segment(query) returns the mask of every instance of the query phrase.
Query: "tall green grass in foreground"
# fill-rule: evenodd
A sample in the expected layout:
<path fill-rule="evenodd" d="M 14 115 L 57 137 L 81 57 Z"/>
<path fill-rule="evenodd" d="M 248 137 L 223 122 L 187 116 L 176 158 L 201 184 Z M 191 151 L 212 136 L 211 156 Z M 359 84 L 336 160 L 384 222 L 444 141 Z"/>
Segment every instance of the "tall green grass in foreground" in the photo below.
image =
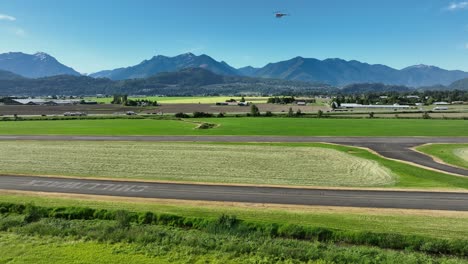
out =
<path fill-rule="evenodd" d="M 0 135 L 260 135 L 283 136 L 468 136 L 468 120 L 418 120 L 396 119 L 329 119 L 307 118 L 244 118 L 225 118 L 191 119 L 189 121 L 199 121 L 217 124 L 220 126 L 210 129 L 195 129 L 196 124 L 181 121 L 171 120 L 137 119 L 91 120 L 22 121 L 16 121 L 0 122 Z"/>
<path fill-rule="evenodd" d="M 308 227 L 319 227 L 360 232 L 389 233 L 451 239 L 462 239 L 468 237 L 468 215 L 461 213 L 450 212 L 446 213 L 436 212 L 431 213 L 406 210 L 355 210 L 347 208 L 307 207 L 273 207 L 255 206 L 245 207 L 227 204 L 186 204 L 133 200 L 112 200 L 100 199 L 95 197 L 91 199 L 63 197 L 48 197 L 39 195 L 2 194 L 0 198 L 1 203 L 26 204 L 32 201 L 38 206 L 47 207 L 72 207 L 77 205 L 97 209 L 104 209 L 113 211 L 120 210 L 139 212 L 157 212 L 161 214 L 177 215 L 189 218 L 193 217 L 198 218 L 214 219 L 223 214 L 236 215 L 241 219 L 250 222 L 264 224 L 276 223 L 281 224 L 291 224 Z"/>
<path fill-rule="evenodd" d="M 2 203 L 0 207 L 0 232 L 8 232 L 24 236 L 58 237 L 67 240 L 73 239 L 115 244 L 122 243 L 135 246 L 127 246 L 119 252 L 127 255 L 138 254 L 160 257 L 176 254 L 177 259 L 195 259 L 212 255 L 220 255 L 230 260 L 255 263 L 269 263 L 273 262 L 298 263 L 312 261 L 321 261 L 327 263 L 464 263 L 463 257 L 468 256 L 467 240 L 450 240 L 398 234 L 353 232 L 321 228 L 310 228 L 287 224 L 259 224 L 243 221 L 234 216 L 222 215 L 215 219 L 181 217 L 176 215 L 160 214 L 149 212 L 136 213 L 124 211 L 97 210 L 81 207 L 63 208 L 53 208 L 37 207 L 32 205 L 8 204 Z M 390 251 L 381 249 L 404 250 L 406 251 Z M 0 243 L 4 234 L 0 233 Z"/>

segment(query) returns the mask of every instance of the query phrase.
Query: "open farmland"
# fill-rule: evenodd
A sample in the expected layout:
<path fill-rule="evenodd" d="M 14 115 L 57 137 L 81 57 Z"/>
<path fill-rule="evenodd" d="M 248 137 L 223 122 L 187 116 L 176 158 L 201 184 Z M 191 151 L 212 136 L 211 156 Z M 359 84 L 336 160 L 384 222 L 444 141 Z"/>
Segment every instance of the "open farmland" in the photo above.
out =
<path fill-rule="evenodd" d="M 446 163 L 452 164 L 459 167 L 468 168 L 468 144 L 431 144 L 427 145 L 421 146 L 416 149 L 441 160 Z"/>
<path fill-rule="evenodd" d="M 39 115 L 62 115 L 66 112 L 83 112 L 95 115 L 112 115 L 115 113 L 123 114 L 127 111 L 132 111 L 141 114 L 152 114 L 156 113 L 173 114 L 181 112 L 187 113 L 200 112 L 205 112 L 217 114 L 220 113 L 241 113 L 245 114 L 250 112 L 250 107 L 246 106 L 218 106 L 214 104 L 182 103 L 165 104 L 155 107 L 134 107 L 108 104 L 88 105 L 63 105 L 59 106 L 29 105 L 0 105 L 0 115 L 9 116 L 16 114 L 20 116 Z M 300 109 L 304 113 L 317 113 L 317 110 L 328 111 L 330 107 L 321 105 L 310 105 L 304 106 L 272 104 L 257 104 L 261 112 L 270 111 L 276 113 L 286 112 L 292 107 L 294 112 Z"/>
<path fill-rule="evenodd" d="M 154 96 L 134 97 L 130 96 L 129 99 L 136 100 L 147 100 L 156 101 L 162 104 L 214 104 L 218 102 L 224 102 L 227 100 L 233 99 L 237 101 L 241 101 L 241 97 L 233 96 L 232 97 L 226 96 L 216 96 L 208 97 L 210 96 L 190 97 L 164 97 Z M 269 97 L 244 97 L 245 100 L 249 102 L 260 103 L 266 103 L 268 98 Z M 95 101 L 101 103 L 111 103 L 113 99 L 112 97 L 102 98 L 92 97 L 88 97 L 87 100 Z"/>
<path fill-rule="evenodd" d="M 468 120 L 417 120 L 395 119 L 328 119 L 306 118 L 210 118 L 208 119 L 189 119 L 185 121 L 144 119 L 134 120 L 80 120 L 0 122 L 0 135 L 137 135 L 265 135 L 288 136 L 468 136 Z M 203 130 L 194 128 L 198 125 L 192 122 L 205 122 L 217 124 L 215 128 Z"/>
<path fill-rule="evenodd" d="M 390 170 L 373 161 L 357 157 L 332 149 L 313 147 L 275 147 L 271 146 L 207 144 L 128 142 L 0 142 L 3 157 L 0 161 L 1 172 L 8 173 L 43 175 L 90 176 L 98 177 L 177 181 L 229 183 L 326 186 L 383 186 L 394 185 L 396 181 Z"/>

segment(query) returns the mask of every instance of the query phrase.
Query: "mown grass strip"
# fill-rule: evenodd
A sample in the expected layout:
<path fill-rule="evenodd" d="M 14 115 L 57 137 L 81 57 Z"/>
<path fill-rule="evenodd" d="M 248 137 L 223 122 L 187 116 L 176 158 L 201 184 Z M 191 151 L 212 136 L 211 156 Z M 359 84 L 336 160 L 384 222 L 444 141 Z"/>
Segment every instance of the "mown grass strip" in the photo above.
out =
<path fill-rule="evenodd" d="M 468 168 L 468 144 L 430 144 L 422 146 L 416 148 L 417 150 L 425 153 L 434 157 L 438 158 L 444 162 L 450 164 L 464 168 Z"/>

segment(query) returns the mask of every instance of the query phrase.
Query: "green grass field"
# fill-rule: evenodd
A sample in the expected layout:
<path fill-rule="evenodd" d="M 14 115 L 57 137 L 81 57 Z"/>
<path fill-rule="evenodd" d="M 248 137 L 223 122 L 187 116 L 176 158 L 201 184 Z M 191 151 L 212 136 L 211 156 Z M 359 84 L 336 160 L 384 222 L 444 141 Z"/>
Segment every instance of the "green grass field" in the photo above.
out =
<path fill-rule="evenodd" d="M 444 174 L 381 158 L 365 150 L 348 147 L 324 144 L 234 143 L 169 143 L 147 142 L 102 142 L 6 141 L 0 143 L 3 157 L 0 161 L 0 172 L 14 174 L 41 175 L 54 175 L 92 177 L 199 182 L 311 186 L 383 187 L 455 189 L 468 189 L 468 179 Z"/>
<path fill-rule="evenodd" d="M 165 97 L 150 96 L 146 97 L 129 97 L 129 99 L 138 100 L 147 100 L 156 101 L 162 104 L 214 104 L 218 102 L 224 102 L 227 100 L 234 99 L 240 101 L 242 97 L 230 97 L 224 96 L 204 97 L 203 96 L 197 97 Z M 259 104 L 260 103 L 266 103 L 268 98 L 266 97 L 245 97 L 245 101 L 252 102 Z M 107 98 L 87 97 L 86 100 L 95 101 L 99 103 L 110 103 L 114 98 Z"/>
<path fill-rule="evenodd" d="M 93 221 L 49 220 L 45 219 L 34 223 L 26 224 L 8 232 L 0 232 L 0 263 L 106 263 L 253 263 L 342 263 L 342 259 L 349 263 L 374 263 L 375 259 L 388 263 L 466 263 L 465 259 L 451 256 L 432 255 L 407 251 L 397 251 L 365 246 L 336 245 L 331 243 L 323 243 L 305 240 L 281 239 L 250 235 L 241 235 L 207 232 L 195 230 L 187 230 L 156 225 L 134 226 L 127 229 L 116 228 L 116 221 Z M 79 233 L 73 236 L 69 233 Z M 104 234 L 101 230 L 107 230 Z"/>
<path fill-rule="evenodd" d="M 29 236 L 0 232 L 0 263 L 10 263 L 45 264 L 53 263 L 58 264 L 83 263 L 87 263 L 91 264 L 96 263 L 104 264 L 125 263 L 170 263 L 167 258 L 150 257 L 144 254 L 132 253 L 126 253 L 124 249 L 131 249 L 132 245 L 122 243 L 114 245 L 92 241 L 75 240 L 70 238 L 49 237 Z"/>
<path fill-rule="evenodd" d="M 445 162 L 450 164 L 468 169 L 468 144 L 431 144 L 429 145 L 421 146 L 416 149 L 422 152 L 440 159 Z"/>
<path fill-rule="evenodd" d="M 21 142 L 0 142 L 3 157 L 0 161 L 0 171 L 6 173 L 79 176 L 157 180 L 257 184 L 331 186 L 387 186 L 395 184 L 395 178 L 389 170 L 374 161 L 350 155 L 334 149 L 315 147 L 282 147 L 251 145 L 237 145 L 141 142 L 36 142 L 25 141 Z"/>
<path fill-rule="evenodd" d="M 87 120 L 41 121 L 0 122 L 0 135 L 134 135 L 265 135 L 288 136 L 468 136 L 468 120 L 416 120 L 394 119 L 326 119 L 304 118 L 212 118 L 210 119 L 189 119 L 189 121 L 200 121 L 218 124 L 216 128 L 203 130 L 195 129 L 196 124 L 181 121 L 169 120 L 140 119 L 136 120 Z"/>

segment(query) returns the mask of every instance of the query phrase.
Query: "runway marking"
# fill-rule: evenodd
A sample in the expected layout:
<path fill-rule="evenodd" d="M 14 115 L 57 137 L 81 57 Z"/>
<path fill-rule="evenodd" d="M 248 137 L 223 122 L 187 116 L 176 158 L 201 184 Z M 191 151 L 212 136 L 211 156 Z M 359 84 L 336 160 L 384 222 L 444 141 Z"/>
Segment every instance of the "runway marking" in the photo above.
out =
<path fill-rule="evenodd" d="M 24 185 L 36 187 L 63 188 L 63 189 L 90 190 L 105 191 L 122 192 L 139 193 L 145 191 L 150 186 L 142 185 L 131 185 L 123 184 L 101 183 L 86 183 L 67 181 L 54 181 L 36 180 L 32 180 Z"/>

